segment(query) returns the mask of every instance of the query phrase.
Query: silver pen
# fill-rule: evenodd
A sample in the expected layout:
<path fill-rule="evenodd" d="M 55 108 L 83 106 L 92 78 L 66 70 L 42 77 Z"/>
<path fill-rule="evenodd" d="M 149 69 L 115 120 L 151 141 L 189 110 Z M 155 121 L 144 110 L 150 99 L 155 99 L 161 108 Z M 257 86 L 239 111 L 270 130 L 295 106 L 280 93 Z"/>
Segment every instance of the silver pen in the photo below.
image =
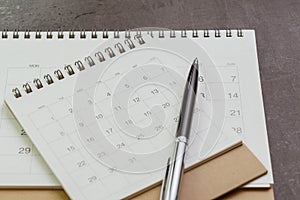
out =
<path fill-rule="evenodd" d="M 174 151 L 172 155 L 168 160 L 168 165 L 166 171 L 165 177 L 163 181 L 160 198 L 160 200 L 174 200 L 178 199 L 179 190 L 183 172 L 184 168 L 184 161 L 185 153 L 188 142 L 192 120 L 197 90 L 198 84 L 198 78 L 199 70 L 198 61 L 196 57 L 190 69 L 185 88 L 180 113 L 175 142 L 175 147 Z"/>

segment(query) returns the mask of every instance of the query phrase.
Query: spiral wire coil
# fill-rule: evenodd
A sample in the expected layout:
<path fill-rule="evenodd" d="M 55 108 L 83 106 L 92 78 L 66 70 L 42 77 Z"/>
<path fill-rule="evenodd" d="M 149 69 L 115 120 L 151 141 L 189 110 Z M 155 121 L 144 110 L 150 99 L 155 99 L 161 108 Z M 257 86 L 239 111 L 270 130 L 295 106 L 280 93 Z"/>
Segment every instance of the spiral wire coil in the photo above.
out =
<path fill-rule="evenodd" d="M 63 39 L 67 38 L 70 39 L 74 39 L 77 37 L 81 39 L 95 39 L 100 38 L 107 39 L 111 37 L 116 38 L 120 38 L 120 30 L 111 31 L 114 33 L 110 35 L 108 30 L 99 31 L 95 30 L 87 31 L 83 30 L 77 31 L 69 30 L 71 31 L 53 31 L 49 30 L 43 33 L 39 30 L 36 31 L 24 30 L 25 31 L 13 30 L 11 36 L 14 39 L 20 39 L 22 35 L 25 39 L 29 39 L 33 38 L 37 39 L 41 39 L 44 37 L 47 39 L 52 39 L 56 38 L 59 39 Z M 154 37 L 154 33 L 158 31 L 158 38 L 165 38 L 167 32 L 170 38 L 180 37 L 184 38 L 188 37 L 188 30 L 181 30 L 179 36 L 175 35 L 177 31 L 173 30 L 148 30 L 147 32 L 150 36 Z M 191 37 L 196 38 L 200 37 L 201 31 L 204 38 L 213 36 L 217 38 L 222 37 L 220 29 L 211 30 L 205 29 L 203 30 L 191 30 Z M 140 35 L 143 30 L 132 31 L 128 30 L 129 31 L 125 31 L 125 38 L 127 39 L 131 38 L 132 34 Z M 10 35 L 8 30 L 3 30 L 1 33 L 1 39 L 8 39 Z M 226 33 L 223 37 L 233 37 L 233 29 L 226 29 Z M 235 29 L 234 31 L 237 37 L 244 37 L 242 29 Z M 90 33 L 88 38 L 87 32 Z"/>
<path fill-rule="evenodd" d="M 92 57 L 91 56 L 87 56 L 84 58 L 84 62 L 80 60 L 78 60 L 74 62 L 74 66 L 76 67 L 79 72 L 85 70 L 87 66 L 89 67 L 93 67 L 96 63 Z M 66 78 L 63 72 L 59 69 L 58 69 L 54 71 L 54 76 L 50 75 L 51 74 L 46 74 L 43 76 L 45 83 L 49 85 L 53 84 L 56 80 L 60 81 Z M 120 54 L 124 53 L 126 51 L 123 45 L 120 42 L 114 45 L 115 51 L 113 48 L 109 47 L 105 48 L 104 53 L 110 58 L 115 57 L 116 55 L 116 51 Z M 66 73 L 66 75 L 71 76 L 75 74 L 75 70 L 74 69 L 71 65 L 68 65 L 63 68 Z M 94 56 L 98 62 L 103 62 L 106 60 L 104 54 L 100 51 L 94 54 Z M 37 78 L 33 80 L 33 85 L 34 85 L 36 89 L 40 89 L 44 87 L 44 86 L 41 79 Z M 32 93 L 33 91 L 32 87 L 31 87 L 30 83 L 26 82 L 28 83 L 23 84 L 23 90 L 24 90 L 26 94 Z M 124 44 L 128 46 L 129 50 L 135 48 L 134 42 L 129 38 L 125 39 Z M 13 87 L 12 92 L 15 97 L 15 98 L 19 98 L 23 96 L 19 88 L 14 88 Z M 136 35 L 134 38 L 139 45 L 141 45 L 145 44 L 145 42 L 141 35 Z"/>

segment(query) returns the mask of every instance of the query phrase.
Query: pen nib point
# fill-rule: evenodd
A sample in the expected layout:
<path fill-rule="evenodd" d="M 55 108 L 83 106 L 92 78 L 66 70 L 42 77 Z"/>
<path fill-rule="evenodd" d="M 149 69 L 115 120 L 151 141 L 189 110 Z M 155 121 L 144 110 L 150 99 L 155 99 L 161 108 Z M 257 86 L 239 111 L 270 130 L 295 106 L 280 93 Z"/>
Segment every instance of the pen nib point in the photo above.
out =
<path fill-rule="evenodd" d="M 193 65 L 198 65 L 198 59 L 196 57 L 193 63 Z"/>

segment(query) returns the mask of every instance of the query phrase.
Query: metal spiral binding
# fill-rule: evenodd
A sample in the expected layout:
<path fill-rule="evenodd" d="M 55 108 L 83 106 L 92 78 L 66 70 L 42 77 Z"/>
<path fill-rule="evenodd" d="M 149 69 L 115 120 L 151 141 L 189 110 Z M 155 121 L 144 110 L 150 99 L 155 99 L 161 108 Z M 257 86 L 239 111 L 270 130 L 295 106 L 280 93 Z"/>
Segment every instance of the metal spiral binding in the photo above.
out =
<path fill-rule="evenodd" d="M 18 30 L 14 30 L 13 33 L 13 39 L 18 39 L 19 37 L 19 35 Z"/>
<path fill-rule="evenodd" d="M 176 36 L 175 31 L 174 30 L 170 30 L 170 38 L 175 38 Z"/>
<path fill-rule="evenodd" d="M 91 57 L 89 56 L 88 56 L 83 59 L 87 62 L 89 63 L 87 64 L 91 67 L 95 65 L 95 63 Z"/>
<path fill-rule="evenodd" d="M 46 33 L 46 38 L 48 39 L 52 39 L 53 37 L 52 31 L 49 31 L 49 29 Z"/>
<path fill-rule="evenodd" d="M 98 58 L 99 62 L 101 62 L 105 61 L 105 57 L 103 56 L 102 52 L 97 52 L 97 54 L 96 52 L 94 56 Z"/>
<path fill-rule="evenodd" d="M 209 32 L 206 28 L 204 31 L 204 36 L 203 34 L 204 38 L 210 37 L 209 36 Z"/>
<path fill-rule="evenodd" d="M 142 33 L 139 29 L 138 31 L 137 29 L 135 37 L 136 36 L 142 36 Z"/>
<path fill-rule="evenodd" d="M 64 71 L 65 69 L 70 77 L 72 75 L 75 74 L 74 70 L 73 69 L 70 65 L 68 65 L 64 67 Z"/>
<path fill-rule="evenodd" d="M 39 30 L 37 30 L 35 34 L 35 38 L 37 39 L 41 39 L 42 35 L 41 37 L 41 31 Z"/>
<path fill-rule="evenodd" d="M 97 37 L 97 31 L 96 30 L 92 30 L 91 33 L 91 37 L 92 39 L 96 39 Z"/>
<path fill-rule="evenodd" d="M 115 48 L 118 49 L 119 53 L 124 53 L 125 51 L 125 50 L 121 43 L 117 43 L 116 45 L 115 43 Z"/>
<path fill-rule="evenodd" d="M 215 32 L 215 37 L 217 38 L 221 37 L 220 30 L 216 29 Z"/>
<path fill-rule="evenodd" d="M 135 34 L 134 39 L 138 40 L 138 41 L 140 45 L 145 44 L 145 42 L 142 37 L 141 35 L 136 35 Z"/>
<path fill-rule="evenodd" d="M 41 81 L 39 80 L 41 79 L 34 79 L 33 82 L 35 85 L 37 89 L 43 88 L 43 85 Z"/>
<path fill-rule="evenodd" d="M 52 78 L 49 74 L 46 74 L 44 77 L 45 80 L 48 85 L 53 84 L 51 83 L 55 83 L 54 82 Z"/>
<path fill-rule="evenodd" d="M 159 30 L 159 38 L 164 38 L 165 36 L 164 35 L 164 31 L 163 30 Z"/>
<path fill-rule="evenodd" d="M 147 31 L 147 34 L 151 37 L 153 38 L 154 36 L 153 35 L 153 31 Z"/>
<path fill-rule="evenodd" d="M 181 36 L 182 38 L 186 38 L 187 36 L 186 30 L 181 30 Z"/>
<path fill-rule="evenodd" d="M 129 45 L 127 46 L 131 49 L 135 48 L 135 46 L 131 39 L 126 39 L 124 43 L 127 45 Z"/>
<path fill-rule="evenodd" d="M 80 39 L 85 39 L 86 37 L 86 35 L 85 30 L 81 30 L 83 31 L 80 31 Z"/>
<path fill-rule="evenodd" d="M 65 79 L 64 73 L 59 69 L 58 69 L 54 71 L 55 78 L 59 80 Z M 134 38 L 137 42 L 137 43 L 141 45 L 145 44 L 145 42 L 140 32 L 137 32 L 137 35 L 134 36 Z M 75 72 L 72 66 L 68 65 L 64 67 L 64 71 L 65 70 L 67 75 L 71 76 L 75 74 Z M 105 57 L 102 52 L 99 51 L 94 55 L 100 63 L 106 61 Z M 79 69 L 77 70 L 81 71 L 86 69 L 85 65 L 82 61 L 78 60 L 73 64 Z M 91 67 L 95 65 L 95 62 L 91 56 L 88 56 L 84 58 L 84 62 Z M 42 81 L 38 78 L 33 80 L 33 82 L 34 86 L 38 89 L 40 89 L 44 87 Z M 120 43 L 118 43 L 113 46 L 118 50 L 118 52 L 121 54 L 127 51 L 125 49 L 124 46 Z M 111 47 L 108 47 L 103 51 L 111 58 L 117 55 L 114 52 Z M 44 79 L 47 84 L 50 85 L 54 83 L 54 81 L 50 74 L 46 74 L 45 76 L 44 74 Z M 24 83 L 23 88 L 26 93 L 27 94 L 33 92 L 33 91 L 29 83 Z M 135 46 L 132 40 L 128 38 L 128 39 L 124 40 L 124 43 L 127 44 L 128 48 L 131 49 L 135 48 Z M 18 98 L 22 96 L 21 92 L 18 88 L 14 88 L 12 91 L 15 98 Z M 50 31 L 46 32 L 50 35 Z M 104 34 L 105 36 L 105 32 L 103 32 Z"/>
<path fill-rule="evenodd" d="M 12 88 L 12 92 L 16 99 L 17 98 L 18 98 L 22 96 L 18 88 L 14 88 L 13 90 Z"/>
<path fill-rule="evenodd" d="M 125 31 L 125 38 L 130 39 L 131 35 L 130 33 L 132 32 L 129 31 Z"/>
<path fill-rule="evenodd" d="M 103 30 L 103 34 L 102 34 L 104 39 L 105 39 L 109 38 L 108 31 L 107 30 Z"/>
<path fill-rule="evenodd" d="M 202 30 L 204 38 L 208 38 L 212 36 L 214 31 L 214 38 L 227 37 L 233 37 L 232 29 L 226 29 L 224 37 L 219 29 L 211 30 L 205 29 Z M 43 36 L 47 39 L 53 39 L 54 37 L 53 32 L 49 30 L 43 35 L 40 30 L 36 30 L 34 34 L 35 39 L 41 39 Z M 157 30 L 158 34 L 158 38 L 165 38 L 168 32 L 170 38 L 176 38 L 176 30 Z M 67 37 L 70 39 L 74 39 L 75 37 L 79 37 L 81 39 L 87 39 L 87 35 L 85 30 L 79 31 L 78 35 L 72 30 L 70 30 Z M 141 35 L 142 31 L 138 30 L 133 31 L 127 30 L 125 33 L 125 38 L 130 40 L 132 33 L 136 32 L 134 36 Z M 199 38 L 199 34 L 202 31 L 194 29 L 195 30 L 191 30 L 191 38 Z M 20 39 L 20 30 L 14 30 L 12 33 L 12 39 Z M 32 32 L 28 30 L 24 30 L 24 39 L 31 39 Z M 102 30 L 102 38 L 107 40 L 110 36 L 108 30 Z M 91 30 L 90 38 L 94 39 L 98 38 L 98 34 L 96 30 Z M 181 30 L 179 37 L 184 38 L 188 38 L 188 32 L 185 30 Z M 57 35 L 57 39 L 64 39 L 65 36 L 63 31 L 56 31 Z M 236 29 L 236 37 L 244 37 L 243 30 L 241 29 Z M 9 35 L 7 30 L 2 30 L 2 39 L 8 39 Z M 113 33 L 113 38 L 120 38 L 120 31 L 116 29 Z M 154 30 L 148 30 L 147 33 L 149 36 L 154 37 Z"/>
<path fill-rule="evenodd" d="M 24 39 L 30 39 L 30 31 L 29 30 L 25 30 L 24 35 Z"/>
<path fill-rule="evenodd" d="M 25 91 L 27 94 L 32 92 L 31 85 L 30 87 L 29 83 L 25 83 L 24 85 L 23 83 L 23 87 Z"/>
<path fill-rule="evenodd" d="M 7 39 L 8 37 L 8 33 L 7 35 L 8 30 L 3 30 L 2 33 L 2 39 Z"/>
<path fill-rule="evenodd" d="M 75 65 L 78 69 L 80 71 L 84 70 L 85 68 L 82 62 L 81 61 L 77 61 L 76 60 Z"/>
<path fill-rule="evenodd" d="M 115 54 L 111 47 L 107 47 L 106 49 L 105 47 L 105 51 L 109 56 L 110 58 L 115 57 Z"/>
<path fill-rule="evenodd" d="M 243 37 L 243 33 L 241 29 L 237 29 L 237 37 Z"/>
<path fill-rule="evenodd" d="M 197 38 L 198 36 L 198 30 L 192 30 L 192 36 L 193 38 Z"/>
<path fill-rule="evenodd" d="M 62 70 L 57 69 L 59 70 L 55 70 L 54 73 L 56 76 L 58 80 L 60 80 L 64 79 L 64 77 L 61 71 Z"/>
<path fill-rule="evenodd" d="M 62 31 L 58 31 L 58 39 L 63 39 L 64 37 L 63 32 Z"/>
<path fill-rule="evenodd" d="M 114 38 L 120 38 L 120 34 L 119 30 L 115 30 L 117 31 L 114 31 Z"/>
<path fill-rule="evenodd" d="M 226 29 L 226 37 L 232 37 L 231 29 Z"/>
<path fill-rule="evenodd" d="M 74 31 L 72 30 L 70 31 L 69 32 L 69 39 L 74 39 L 75 37 Z"/>

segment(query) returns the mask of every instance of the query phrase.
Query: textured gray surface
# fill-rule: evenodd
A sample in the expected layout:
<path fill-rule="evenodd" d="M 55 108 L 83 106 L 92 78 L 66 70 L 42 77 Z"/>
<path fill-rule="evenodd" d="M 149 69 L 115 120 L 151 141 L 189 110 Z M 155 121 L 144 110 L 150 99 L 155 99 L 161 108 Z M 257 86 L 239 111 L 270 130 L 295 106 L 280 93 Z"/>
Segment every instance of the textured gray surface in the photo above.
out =
<path fill-rule="evenodd" d="M 174 0 L 162 0 L 152 1 L 142 0 L 138 1 L 120 0 L 116 1 L 108 0 L 92 0 L 88 1 L 76 0 L 69 1 L 65 0 L 32 1 L 28 0 L 0 0 L 0 29 L 7 29 L 54 30 L 61 29 L 65 30 L 92 29 L 127 29 L 141 27 L 164 27 L 172 29 L 183 29 L 246 28 L 256 29 L 258 51 L 265 108 L 273 166 L 275 181 L 275 195 L 278 200 L 289 199 L 299 199 L 300 195 L 300 91 L 300 52 L 300 0 L 249 1 L 243 0 L 232 1 L 218 0 L 199 1 L 195 0 L 184 1 Z"/>

